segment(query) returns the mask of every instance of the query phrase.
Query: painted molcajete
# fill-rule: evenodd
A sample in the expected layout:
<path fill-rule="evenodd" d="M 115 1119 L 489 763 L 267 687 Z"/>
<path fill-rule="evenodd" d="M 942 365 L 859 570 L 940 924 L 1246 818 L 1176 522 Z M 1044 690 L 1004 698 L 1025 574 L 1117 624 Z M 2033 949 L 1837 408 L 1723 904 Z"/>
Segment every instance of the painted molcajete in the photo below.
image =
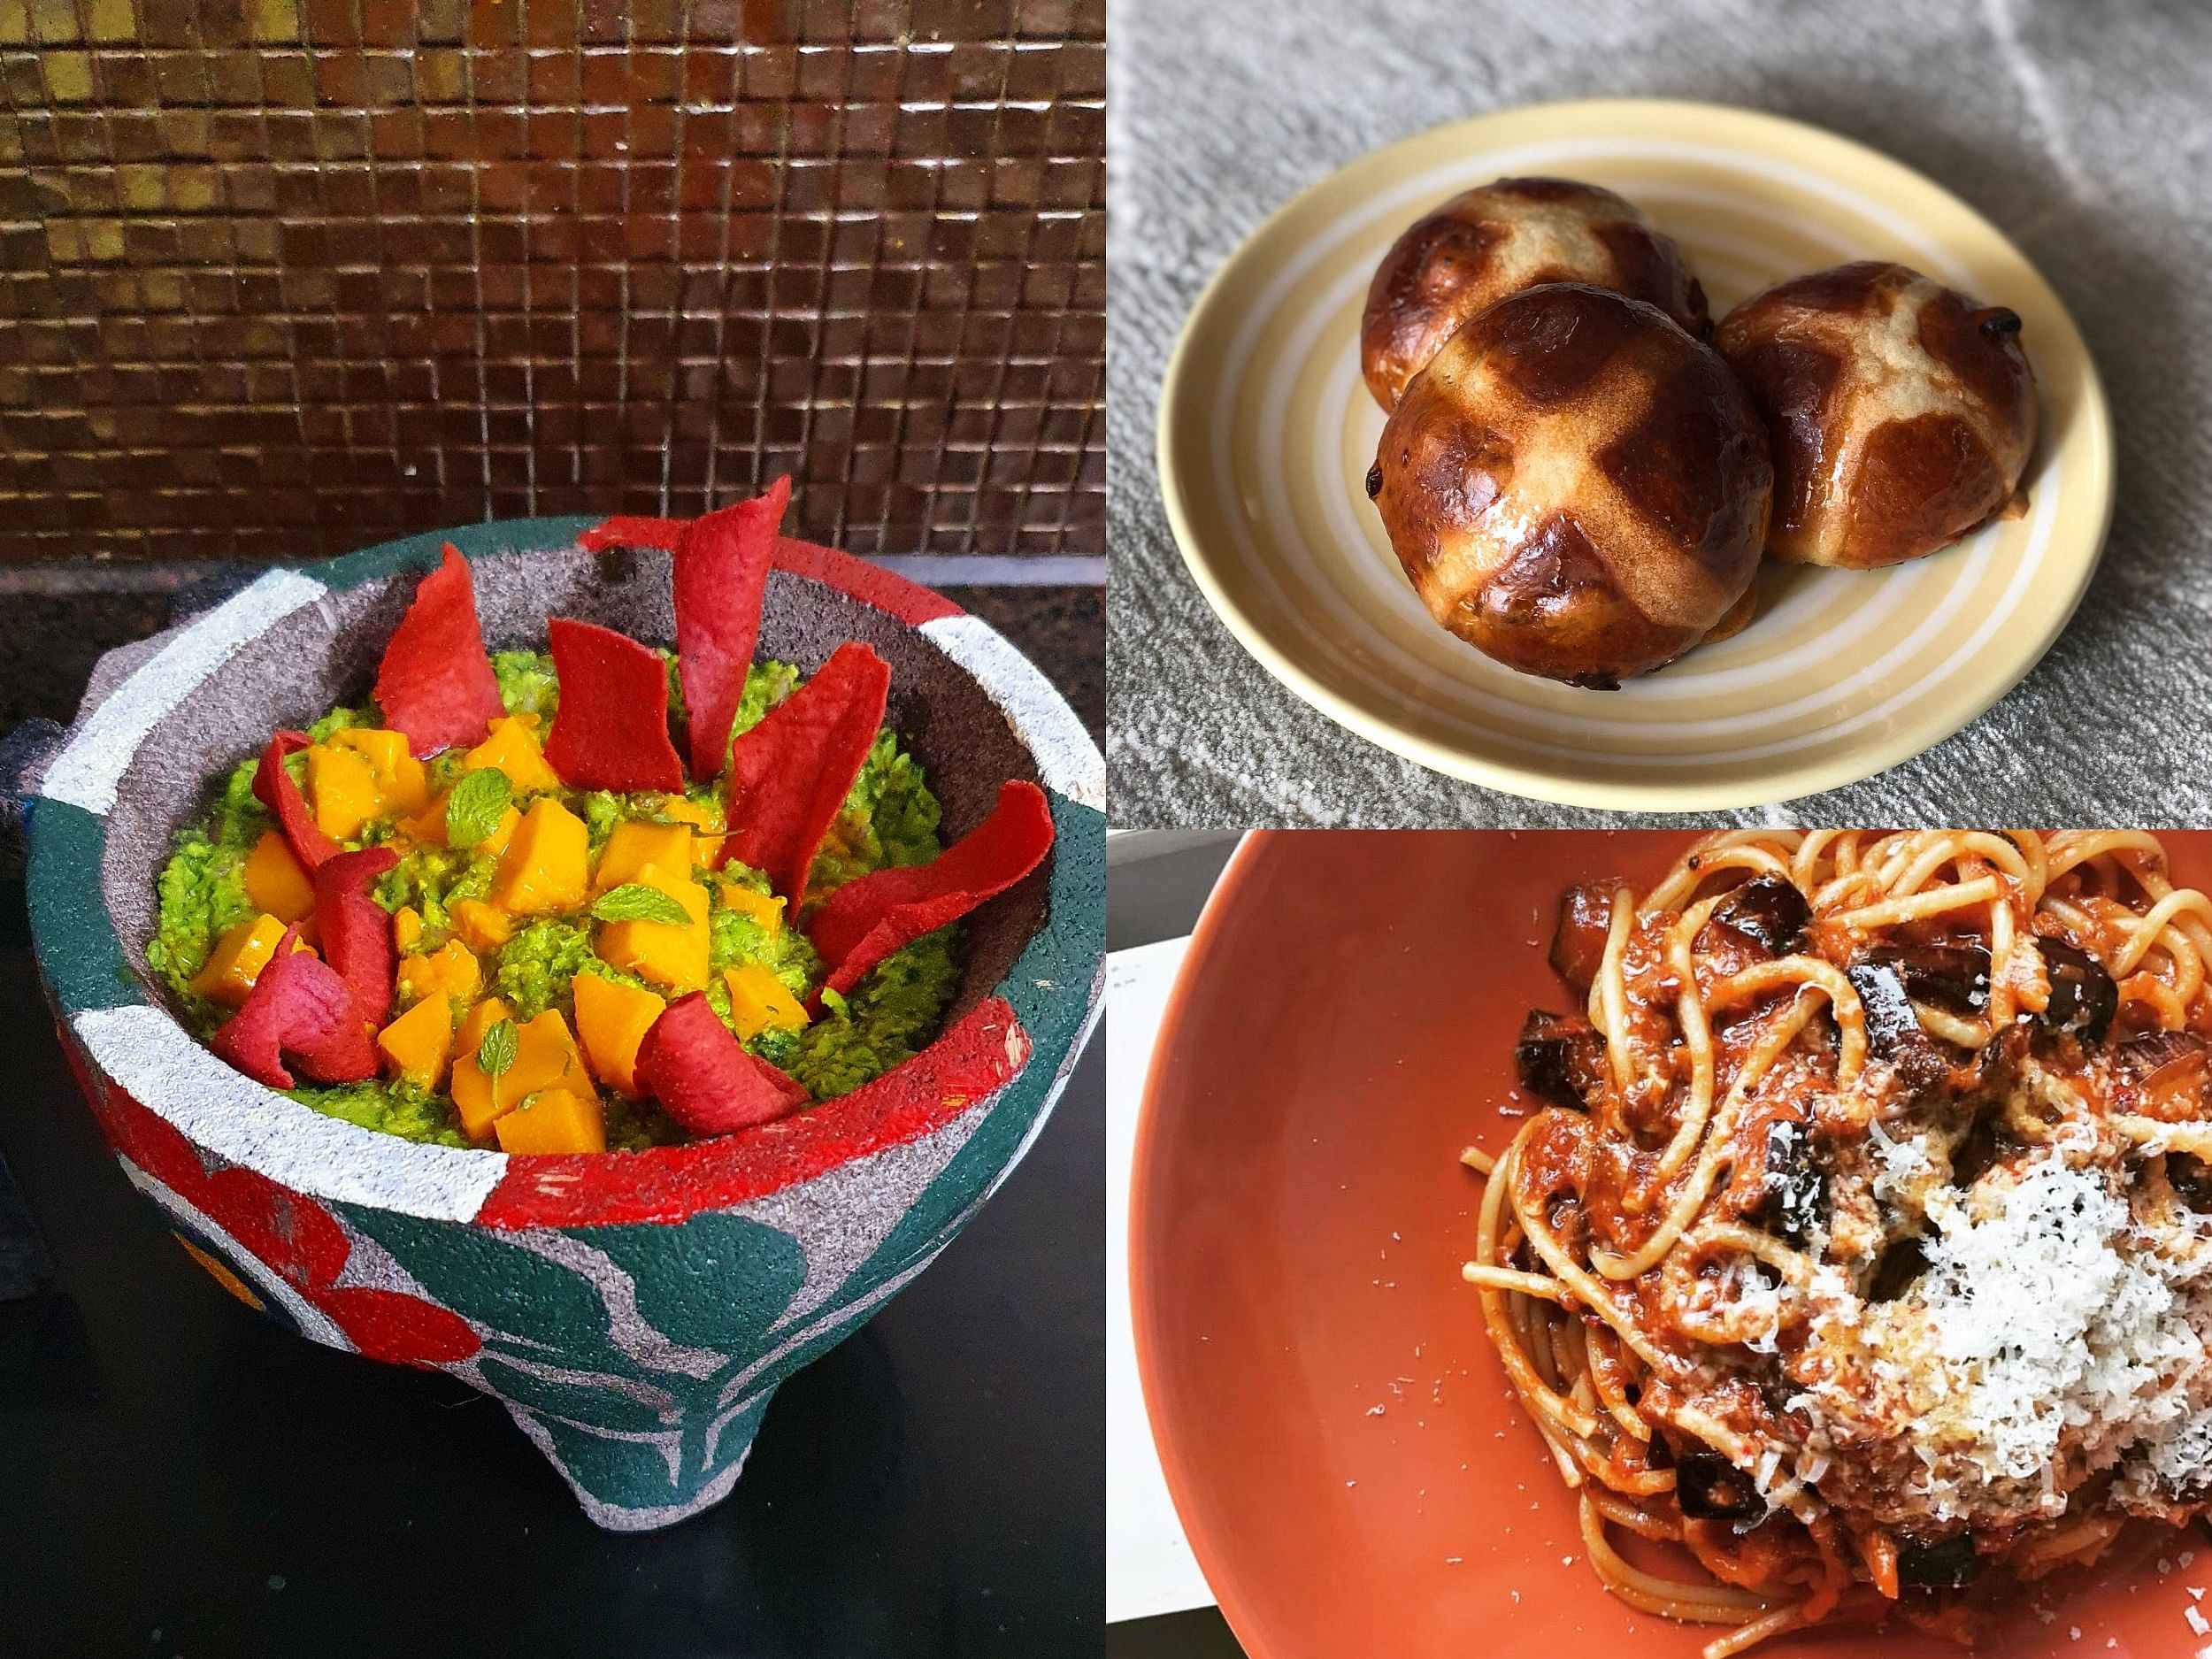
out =
<path fill-rule="evenodd" d="M 940 1252 L 1011 1169 L 1041 1127 L 1096 1012 L 1102 981 L 1103 775 L 1096 749 L 1047 681 L 990 628 L 940 597 L 831 550 L 785 541 L 767 590 L 759 649 L 812 671 L 844 640 L 864 640 L 893 667 L 889 718 L 927 767 L 949 838 L 982 819 L 1005 778 L 1033 780 L 1047 791 L 1056 835 L 1048 864 L 967 919 L 963 980 L 944 1034 L 920 1056 L 849 1095 L 760 1129 L 646 1152 L 533 1157 L 406 1142 L 319 1115 L 234 1071 L 177 1025 L 145 970 L 155 872 L 215 778 L 279 725 L 296 724 L 364 688 L 419 572 L 434 564 L 443 535 L 426 535 L 298 572 L 276 571 L 191 622 L 104 662 L 69 740 L 45 772 L 31 811 L 30 909 L 40 961 L 79 1079 L 133 1182 L 161 1205 L 184 1245 L 235 1295 L 311 1339 L 371 1357 L 446 1370 L 500 1399 L 603 1526 L 636 1531 L 679 1521 L 727 1494 L 775 1386 L 856 1327 Z M 495 647 L 541 637 L 549 615 L 574 616 L 664 643 L 672 632 L 666 555 L 579 551 L 580 520 L 535 520 L 453 532 L 472 565 L 487 637 Z"/>

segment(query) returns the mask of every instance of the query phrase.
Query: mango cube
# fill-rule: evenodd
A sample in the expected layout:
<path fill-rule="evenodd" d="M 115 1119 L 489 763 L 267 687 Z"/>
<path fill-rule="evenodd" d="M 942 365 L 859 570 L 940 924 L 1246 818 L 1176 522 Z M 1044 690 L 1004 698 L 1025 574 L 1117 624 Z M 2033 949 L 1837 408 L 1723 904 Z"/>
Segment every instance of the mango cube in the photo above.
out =
<path fill-rule="evenodd" d="M 495 1120 L 495 1130 L 501 1149 L 511 1154 L 561 1154 L 605 1151 L 606 1148 L 603 1109 L 596 1094 L 565 1088 L 544 1089 Z"/>
<path fill-rule="evenodd" d="M 455 928 L 462 940 L 474 951 L 488 954 L 497 951 L 511 936 L 515 927 L 511 917 L 481 900 L 464 899 L 457 901 L 449 908 Z"/>
<path fill-rule="evenodd" d="M 698 833 L 695 837 L 695 859 L 701 864 L 712 865 L 725 840 L 723 816 L 718 807 L 701 803 L 684 796 L 670 796 L 661 810 L 666 817 L 692 825 Z"/>
<path fill-rule="evenodd" d="M 635 1077 L 636 1055 L 644 1037 L 666 1007 L 664 999 L 651 991 L 588 972 L 576 975 L 572 986 L 577 1032 L 594 1075 L 625 1095 L 636 1098 L 643 1092 Z"/>
<path fill-rule="evenodd" d="M 543 757 L 541 748 L 531 726 L 517 717 L 507 717 L 491 721 L 486 740 L 467 752 L 464 759 L 465 772 L 495 766 L 503 772 L 518 795 L 559 788 L 561 780 Z"/>
<path fill-rule="evenodd" d="M 563 1087 L 592 1093 L 592 1086 L 572 1034 L 558 1010 L 549 1010 L 518 1029 L 515 1059 L 496 1079 L 486 1075 L 478 1063 L 478 1048 L 462 1048 L 453 1061 L 450 1092 L 470 1140 L 484 1145 L 491 1140 L 495 1121 L 539 1090 Z M 485 1020 L 481 1028 L 488 1032 L 493 1021 Z"/>
<path fill-rule="evenodd" d="M 683 925 L 641 921 L 618 921 L 601 924 L 595 947 L 597 954 L 611 965 L 680 994 L 704 988 L 710 972 L 710 933 L 706 890 L 701 884 L 650 869 L 641 873 L 641 883 L 675 898 L 690 918 Z"/>
<path fill-rule="evenodd" d="M 453 1029 L 453 1003 L 448 996 L 426 997 L 382 1028 L 375 1041 L 388 1074 L 435 1091 L 445 1071 Z"/>
<path fill-rule="evenodd" d="M 735 964 L 725 971 L 725 981 L 730 995 L 732 1022 L 741 1040 L 749 1040 L 765 1028 L 799 1028 L 810 1022 L 806 1010 L 775 974 L 761 964 L 748 961 Z"/>
<path fill-rule="evenodd" d="M 247 896 L 258 910 L 286 922 L 297 921 L 312 913 L 315 902 L 311 879 L 280 833 L 273 830 L 263 833 L 246 859 L 242 874 Z"/>
<path fill-rule="evenodd" d="M 588 894 L 588 833 L 583 821 L 551 797 L 539 799 L 523 817 L 511 843 L 502 856 L 487 901 L 495 907 L 516 915 L 544 915 L 572 910 L 583 905 Z"/>
<path fill-rule="evenodd" d="M 403 906 L 393 914 L 394 943 L 401 952 L 411 952 L 420 941 L 424 926 L 420 912 L 412 906 Z"/>
<path fill-rule="evenodd" d="M 367 758 L 353 749 L 316 743 L 307 748 L 307 790 L 317 826 L 342 842 L 357 839 L 365 826 L 385 814 L 390 809 Z"/>
<path fill-rule="evenodd" d="M 416 812 L 424 808 L 428 794 L 424 766 L 410 752 L 409 741 L 403 732 L 380 728 L 348 728 L 332 734 L 331 746 L 354 750 L 368 763 L 388 810 Z"/>
<path fill-rule="evenodd" d="M 264 914 L 250 922 L 239 924 L 226 931 L 212 947 L 200 972 L 190 981 L 191 988 L 204 998 L 233 1007 L 242 1005 L 263 969 L 273 957 L 285 930 L 285 924 L 273 915 Z M 296 949 L 305 948 L 296 941 Z"/>
<path fill-rule="evenodd" d="M 784 904 L 783 896 L 759 893 L 733 881 L 722 883 L 720 893 L 724 908 L 739 912 L 757 923 L 772 941 L 780 931 Z"/>
<path fill-rule="evenodd" d="M 688 878 L 693 862 L 693 829 L 687 824 L 660 825 L 627 819 L 615 826 L 602 852 L 595 883 L 595 890 L 602 893 L 640 879 L 650 869 L 674 878 Z"/>
<path fill-rule="evenodd" d="M 398 964 L 398 980 L 403 995 L 423 1000 L 440 994 L 465 1004 L 474 999 L 481 983 L 481 971 L 476 956 L 461 941 L 450 940 L 433 953 L 403 955 Z"/>

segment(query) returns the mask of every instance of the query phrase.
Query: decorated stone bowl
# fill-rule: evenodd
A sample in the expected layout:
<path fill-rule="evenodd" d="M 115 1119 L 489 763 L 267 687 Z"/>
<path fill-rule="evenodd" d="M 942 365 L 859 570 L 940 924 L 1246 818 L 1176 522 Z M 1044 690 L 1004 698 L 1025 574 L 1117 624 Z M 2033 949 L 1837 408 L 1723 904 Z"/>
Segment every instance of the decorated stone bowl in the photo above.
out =
<path fill-rule="evenodd" d="M 37 956 L 77 1077 L 131 1181 L 161 1207 L 181 1244 L 232 1295 L 311 1340 L 373 1358 L 443 1370 L 495 1397 L 565 1478 L 593 1521 L 616 1531 L 663 1527 L 712 1505 L 732 1490 L 775 1387 L 847 1335 L 926 1267 L 977 1212 L 1039 1134 L 1096 1015 L 1102 985 L 1103 776 L 1097 748 L 1046 679 L 989 626 L 934 594 L 832 549 L 782 541 L 766 590 L 759 651 L 813 672 L 842 641 L 870 643 L 894 670 L 888 718 L 925 765 L 950 842 L 988 813 L 1002 780 L 1025 778 L 1048 792 L 1056 837 L 1048 864 L 966 918 L 964 977 L 942 1035 L 924 1053 L 854 1093 L 786 1119 L 728 1136 L 636 1153 L 534 1156 L 412 1143 L 325 1117 L 233 1071 L 179 1025 L 144 957 L 156 926 L 155 878 L 178 832 L 203 814 L 219 779 L 271 733 L 364 695 L 415 582 L 449 538 L 471 560 L 488 645 L 540 645 L 549 615 L 578 616 L 654 643 L 673 639 L 667 554 L 580 550 L 580 518 L 491 524 L 405 540 L 302 570 L 273 570 L 211 611 L 103 660 L 78 718 L 29 791 L 29 903 Z"/>

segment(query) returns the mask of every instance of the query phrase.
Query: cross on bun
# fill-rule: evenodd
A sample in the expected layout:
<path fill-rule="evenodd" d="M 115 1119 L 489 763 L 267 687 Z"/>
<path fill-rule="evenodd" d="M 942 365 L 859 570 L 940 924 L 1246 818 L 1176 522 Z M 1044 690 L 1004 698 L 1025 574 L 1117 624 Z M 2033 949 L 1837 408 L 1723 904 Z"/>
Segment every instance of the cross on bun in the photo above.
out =
<path fill-rule="evenodd" d="M 1719 326 L 1712 342 L 1743 380 L 1768 427 L 1778 488 L 1768 550 L 1786 561 L 1853 568 L 1884 566 L 1929 554 L 1977 528 L 2013 503 L 2036 436 L 2037 399 L 2015 311 L 1984 305 L 1900 264 L 1860 261 L 1783 282 L 1740 304 Z"/>
<path fill-rule="evenodd" d="M 1594 286 L 1553 283 L 1508 296 L 1459 329 L 1410 383 L 1387 423 L 1368 484 L 1396 556 L 1434 619 L 1454 634 L 1513 669 L 1582 686 L 1610 688 L 1747 621 L 1770 510 L 1771 479 L 1765 433 L 1746 393 L 1718 357 L 1653 306 Z"/>
<path fill-rule="evenodd" d="M 1571 280 L 1605 288 L 1656 305 L 1693 334 L 1702 339 L 1710 328 L 1706 296 L 1672 239 L 1653 228 L 1634 205 L 1609 190 L 1569 180 L 1509 177 L 1463 193 L 1409 228 L 1385 256 L 1371 283 L 1360 331 L 1363 373 L 1371 393 L 1386 412 L 1394 407 L 1406 384 L 1458 327 L 1506 296 L 1539 284 Z"/>

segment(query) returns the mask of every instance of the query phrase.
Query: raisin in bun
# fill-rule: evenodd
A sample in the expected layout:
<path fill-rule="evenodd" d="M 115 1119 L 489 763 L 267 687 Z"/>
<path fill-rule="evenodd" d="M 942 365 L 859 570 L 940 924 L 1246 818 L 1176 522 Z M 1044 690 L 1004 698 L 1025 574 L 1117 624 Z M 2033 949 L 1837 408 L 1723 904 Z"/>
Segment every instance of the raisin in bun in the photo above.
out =
<path fill-rule="evenodd" d="M 1975 529 L 2013 503 L 2036 436 L 2038 403 L 2016 312 L 1979 303 L 1901 265 L 1862 261 L 1770 287 L 1738 307 L 1718 326 L 1713 342 L 1741 378 L 1767 425 L 1778 482 L 1769 550 L 1783 560 L 1851 568 L 1878 567 L 1927 555 Z"/>
<path fill-rule="evenodd" d="M 1361 324 L 1362 367 L 1368 387 L 1386 412 L 1394 406 L 1406 384 L 1459 326 L 1504 296 L 1540 284 L 1573 280 L 1610 289 L 1655 305 L 1700 339 L 1710 327 L 1705 295 L 1672 239 L 1653 228 L 1635 206 L 1609 190 L 1567 180 L 1509 177 L 1463 193 L 1407 229 L 1382 260 L 1371 281 Z"/>
<path fill-rule="evenodd" d="M 1747 620 L 1772 491 L 1765 433 L 1747 395 L 1721 358 L 1655 307 L 1587 284 L 1553 284 L 1509 296 L 1460 329 L 1409 384 L 1386 425 L 1368 487 L 1401 564 L 1436 621 L 1494 658 L 1522 672 L 1608 689 Z"/>

